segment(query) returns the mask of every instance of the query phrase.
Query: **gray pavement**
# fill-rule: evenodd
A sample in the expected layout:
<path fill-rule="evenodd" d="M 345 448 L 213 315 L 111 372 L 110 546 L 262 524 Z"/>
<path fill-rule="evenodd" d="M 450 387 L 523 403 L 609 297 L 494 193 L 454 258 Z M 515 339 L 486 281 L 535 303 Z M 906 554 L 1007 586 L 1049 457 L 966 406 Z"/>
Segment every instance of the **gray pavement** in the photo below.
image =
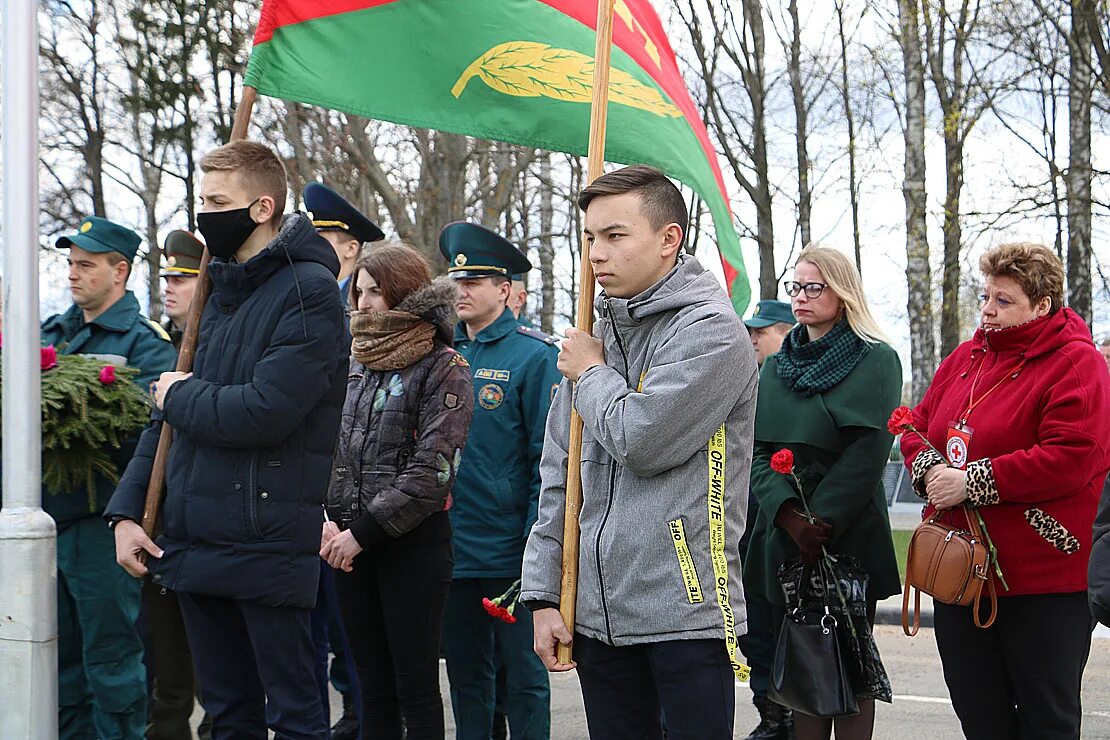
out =
<path fill-rule="evenodd" d="M 959 740 L 962 736 L 945 687 L 932 629 L 922 629 L 914 639 L 904 637 L 899 626 L 879 625 L 876 629 L 876 638 L 896 696 L 892 705 L 880 704 L 877 710 L 875 738 L 879 740 L 904 740 L 907 736 L 928 738 L 932 740 Z M 1083 690 L 1084 716 L 1082 738 L 1110 738 L 1110 639 L 1094 639 L 1085 675 Z M 587 736 L 580 691 L 576 675 L 572 672 L 552 676 L 552 740 L 584 740 Z M 736 688 L 736 738 L 743 738 L 759 721 L 751 702 L 751 695 L 746 685 L 738 684 Z M 444 696 L 448 738 L 454 737 L 445 667 L 441 663 L 441 684 Z M 336 717 L 341 700 L 333 691 L 332 704 Z M 199 711 L 193 719 L 199 722 Z"/>

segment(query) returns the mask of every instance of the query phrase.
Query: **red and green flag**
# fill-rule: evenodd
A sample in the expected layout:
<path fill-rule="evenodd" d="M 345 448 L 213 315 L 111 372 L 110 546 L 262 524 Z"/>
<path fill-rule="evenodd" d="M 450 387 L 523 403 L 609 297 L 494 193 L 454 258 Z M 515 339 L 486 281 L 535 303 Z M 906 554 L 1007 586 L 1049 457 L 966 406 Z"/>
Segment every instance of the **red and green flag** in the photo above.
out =
<path fill-rule="evenodd" d="M 580 155 L 587 154 L 597 6 L 596 0 L 264 0 L 245 82 L 264 95 L 340 110 L 365 117 Z M 696 190 L 711 210 L 725 275 L 736 311 L 746 310 L 750 290 L 716 152 L 684 83 L 662 25 L 648 0 L 616 0 L 605 158 L 615 162 L 652 164 Z"/>

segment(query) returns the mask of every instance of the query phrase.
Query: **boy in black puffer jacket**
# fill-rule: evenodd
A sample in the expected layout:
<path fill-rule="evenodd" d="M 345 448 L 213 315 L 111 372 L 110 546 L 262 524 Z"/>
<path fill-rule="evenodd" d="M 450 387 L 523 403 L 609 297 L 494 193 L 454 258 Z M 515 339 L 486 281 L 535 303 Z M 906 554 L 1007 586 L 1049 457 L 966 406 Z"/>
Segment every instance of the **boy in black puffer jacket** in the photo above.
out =
<path fill-rule="evenodd" d="M 215 739 L 264 736 L 267 726 L 283 738 L 325 739 L 329 728 L 314 680 L 309 615 L 317 589 L 322 509 L 345 389 L 344 313 L 335 283 L 339 268 L 335 253 L 304 214 L 281 215 L 287 195 L 285 168 L 269 147 L 241 140 L 215 150 L 202 159 L 200 230 L 211 253 L 212 294 L 204 309 L 193 373 L 164 373 L 152 391 L 162 417 L 148 428 L 104 515 L 116 532 L 117 561 L 134 576 L 148 572 L 139 555 L 146 552 L 154 583 L 177 592 Z M 168 462 L 162 534 L 154 545 L 138 525 L 162 420 L 174 427 L 174 442 Z"/>

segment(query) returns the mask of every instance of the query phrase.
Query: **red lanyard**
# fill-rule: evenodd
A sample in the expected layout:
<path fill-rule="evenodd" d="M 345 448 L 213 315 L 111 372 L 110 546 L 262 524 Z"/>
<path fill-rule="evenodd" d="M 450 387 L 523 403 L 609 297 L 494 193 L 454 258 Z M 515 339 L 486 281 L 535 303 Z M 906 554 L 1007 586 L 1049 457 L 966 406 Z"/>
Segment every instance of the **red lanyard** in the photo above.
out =
<path fill-rule="evenodd" d="M 969 405 L 961 417 L 959 423 L 965 426 L 974 409 L 979 405 L 1007 380 L 1016 376 L 1020 371 L 1025 363 L 1025 358 L 1021 359 L 1014 369 L 1006 374 L 979 398 L 975 400 L 975 391 L 986 357 L 978 368 L 971 387 L 969 397 Z"/>

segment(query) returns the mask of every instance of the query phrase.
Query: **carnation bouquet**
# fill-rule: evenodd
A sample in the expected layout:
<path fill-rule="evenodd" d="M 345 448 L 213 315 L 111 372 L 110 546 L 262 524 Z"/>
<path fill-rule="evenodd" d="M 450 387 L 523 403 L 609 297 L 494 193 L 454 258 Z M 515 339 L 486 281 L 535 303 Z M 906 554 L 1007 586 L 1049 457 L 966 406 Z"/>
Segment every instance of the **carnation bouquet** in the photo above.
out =
<path fill-rule="evenodd" d="M 521 591 L 521 580 L 517 579 L 504 593 L 492 599 L 486 597 L 482 599 L 482 604 L 485 611 L 492 617 L 511 624 L 517 621 L 514 615 Z"/>

